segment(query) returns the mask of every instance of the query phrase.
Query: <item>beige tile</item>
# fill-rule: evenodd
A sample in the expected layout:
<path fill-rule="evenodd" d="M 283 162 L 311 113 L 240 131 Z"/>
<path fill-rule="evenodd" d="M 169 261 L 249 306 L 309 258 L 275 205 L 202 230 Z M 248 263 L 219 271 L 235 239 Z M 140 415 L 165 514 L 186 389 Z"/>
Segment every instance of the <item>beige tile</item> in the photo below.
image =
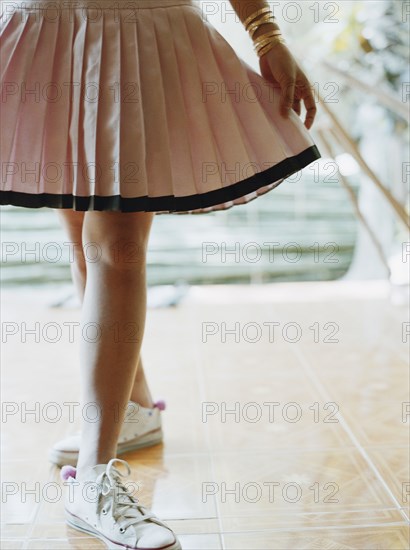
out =
<path fill-rule="evenodd" d="M 71 538 L 66 540 L 56 539 L 43 539 L 31 540 L 27 546 L 27 550 L 101 550 L 106 549 L 106 544 L 94 537 Z"/>
<path fill-rule="evenodd" d="M 14 419 L 7 422 L 2 431 L 2 436 L 4 447 L 2 453 L 3 460 L 11 461 L 15 457 L 24 457 L 29 453 L 33 460 L 40 461 L 48 466 L 48 449 L 57 441 L 70 432 L 70 426 L 65 421 L 57 424 L 51 424 L 43 420 L 39 422 L 31 422 L 23 423 L 18 419 Z"/>
<path fill-rule="evenodd" d="M 266 353 L 266 349 L 245 349 L 241 346 L 228 345 L 224 351 L 222 346 L 208 347 L 201 356 L 199 361 L 207 392 L 218 389 L 218 384 L 224 384 L 229 390 L 229 384 L 234 384 L 231 389 L 236 393 L 240 391 L 246 394 L 254 390 L 262 395 L 276 397 L 280 396 L 289 400 L 314 400 L 317 396 L 317 391 L 309 379 L 295 354 L 290 351 L 283 350 L 276 352 Z"/>
<path fill-rule="evenodd" d="M 21 540 L 2 538 L 0 542 L 1 548 L 4 550 L 22 550 L 24 547 L 24 542 L 25 541 Z"/>
<path fill-rule="evenodd" d="M 218 404 L 221 412 L 214 416 L 206 418 L 210 433 L 210 438 L 212 450 L 220 452 L 246 449 L 256 453 L 271 451 L 301 449 L 322 449 L 343 446 L 351 446 L 352 442 L 339 422 L 333 423 L 325 421 L 330 409 L 326 409 L 327 404 L 321 401 L 311 402 L 299 402 L 279 401 L 277 406 L 263 404 L 271 401 L 252 401 L 248 402 L 239 401 L 237 406 L 232 401 L 227 401 L 227 407 L 236 411 L 236 415 L 224 415 L 223 402 Z"/>
<path fill-rule="evenodd" d="M 7 538 L 13 538 L 24 539 L 28 534 L 31 529 L 31 525 L 28 523 L 1 523 L 1 531 L 2 537 Z"/>
<path fill-rule="evenodd" d="M 340 407 L 350 428 L 362 446 L 373 445 L 388 445 L 401 446 L 410 444 L 410 434 L 408 424 L 402 422 L 402 406 L 400 401 L 395 401 L 389 400 L 372 401 L 364 403 L 354 403 Z"/>
<path fill-rule="evenodd" d="M 249 450 L 242 453 L 215 453 L 213 458 L 215 475 L 204 488 L 204 495 L 212 494 L 216 498 L 222 519 L 229 517 L 247 517 L 260 515 L 271 519 L 275 527 L 280 527 L 278 513 L 293 515 L 304 513 L 315 514 L 317 518 L 334 512 L 337 526 L 337 513 L 342 510 L 358 513 L 365 511 L 376 517 L 381 509 L 393 509 L 395 504 L 388 492 L 357 450 L 345 448 L 321 451 L 310 450 L 305 448 L 289 452 L 255 453 Z"/>
<path fill-rule="evenodd" d="M 408 423 L 403 422 L 403 402 L 409 401 L 409 368 L 397 355 L 394 350 L 381 343 L 377 349 L 366 352 L 359 345 L 343 353 L 331 349 L 326 353 L 318 353 L 318 351 L 304 350 L 303 355 L 313 375 L 330 399 L 336 403 L 349 428 L 361 445 L 409 445 L 409 434 Z"/>
<path fill-rule="evenodd" d="M 408 318 L 408 313 L 405 309 L 401 309 L 400 319 L 391 313 L 398 310 L 387 300 L 348 300 L 338 303 L 331 299 L 327 302 L 312 303 L 308 309 L 301 304 L 294 310 L 301 320 L 317 322 L 325 329 L 325 322 L 334 322 L 338 324 L 338 330 L 337 335 L 340 342 L 339 348 L 352 349 L 358 348 L 364 351 L 380 351 L 389 347 L 386 343 L 392 344 L 391 349 L 403 348 L 401 323 Z M 332 344 L 327 347 L 335 349 Z M 302 344 L 310 343 L 303 340 Z M 312 348 L 318 347 L 314 344 Z M 286 307 L 289 311 L 287 303 Z"/>
<path fill-rule="evenodd" d="M 326 348 L 322 347 L 314 351 L 305 349 L 303 351 L 304 358 L 327 391 L 335 400 L 339 400 L 343 403 L 364 403 L 376 400 L 389 401 L 389 396 L 393 395 L 402 402 L 408 400 L 408 385 L 410 378 L 408 367 L 408 362 L 404 361 L 392 350 L 385 344 L 366 352 L 360 344 L 352 348 Z"/>
<path fill-rule="evenodd" d="M 66 540 L 47 538 L 39 539 L 30 541 L 26 548 L 30 550 L 96 550 L 105 549 L 106 545 L 101 541 L 93 537 L 79 537 Z M 180 535 L 179 538 L 184 550 L 221 550 L 222 546 L 220 540 L 219 535 Z M 22 548 L 22 546 L 10 546 L 13 550 Z M 4 546 L 6 550 L 10 547 Z"/>
<path fill-rule="evenodd" d="M 163 416 L 163 426 L 164 436 L 163 449 L 164 453 L 200 453 L 207 452 L 208 448 L 206 433 L 206 427 L 202 421 L 198 403 L 193 407 L 184 411 L 169 409 Z"/>
<path fill-rule="evenodd" d="M 43 540 L 48 539 L 58 540 L 75 539 L 75 540 L 79 539 L 89 538 L 86 534 L 70 527 L 65 521 L 64 515 L 61 514 L 61 521 L 52 521 L 52 518 L 46 518 L 44 513 L 41 518 L 45 518 L 46 521 L 39 523 L 40 519 L 39 517 L 37 521 L 33 526 L 30 536 L 31 539 L 39 539 Z"/>
<path fill-rule="evenodd" d="M 410 503 L 410 450 L 408 446 L 402 447 L 388 447 L 373 447 L 365 448 L 365 450 L 385 481 L 397 500 L 404 509 L 408 511 Z"/>
<path fill-rule="evenodd" d="M 33 520 L 42 500 L 44 492 L 47 488 L 50 474 L 50 466 L 42 461 L 28 460 L 18 460 L 13 462 L 5 461 L 2 464 L 2 494 L 1 513 L 2 521 L 6 523 L 31 523 Z"/>
<path fill-rule="evenodd" d="M 219 535 L 181 535 L 178 537 L 184 550 L 222 550 L 221 541 Z"/>
<path fill-rule="evenodd" d="M 217 519 L 206 518 L 202 519 L 194 519 L 174 520 L 170 520 L 166 523 L 177 533 L 183 535 L 210 535 L 215 534 L 219 532 L 219 524 Z"/>
<path fill-rule="evenodd" d="M 356 509 L 351 510 L 340 508 L 336 510 L 316 513 L 308 508 L 291 512 L 287 509 L 277 507 L 274 512 L 265 512 L 255 516 L 250 515 L 234 517 L 228 516 L 222 518 L 222 529 L 224 533 L 252 532 L 289 531 L 308 531 L 317 529 L 358 528 L 371 525 L 377 526 L 381 525 L 404 524 L 406 520 L 401 510 L 395 507 L 384 508 Z"/>
<path fill-rule="evenodd" d="M 190 519 L 213 518 L 217 517 L 214 499 L 208 499 L 205 503 L 202 499 L 202 480 L 211 476 L 211 461 L 206 455 L 170 455 L 164 454 L 162 460 L 151 460 L 147 459 L 129 460 L 132 471 L 132 478 L 139 484 L 136 495 L 140 500 L 153 509 L 154 513 L 164 520 L 173 519 Z"/>
<path fill-rule="evenodd" d="M 198 383 L 196 379 L 194 365 L 190 367 L 191 372 L 188 372 L 188 367 L 181 371 L 179 375 L 175 375 L 175 368 L 171 362 L 168 372 L 162 374 L 160 371 L 151 374 L 149 377 L 152 382 L 154 401 L 160 398 L 164 400 L 166 404 L 166 408 L 163 412 L 163 420 L 173 412 L 182 413 L 189 412 L 192 408 L 197 406 L 200 399 L 200 393 Z M 148 361 L 146 361 L 148 368 L 155 370 L 155 366 L 148 365 Z M 179 383 L 178 380 L 183 380 L 183 384 Z"/>
<path fill-rule="evenodd" d="M 235 361 L 230 363 L 215 360 L 209 369 L 203 367 L 206 398 L 202 404 L 202 417 L 208 428 L 213 450 L 222 451 L 245 448 L 260 450 L 291 448 L 295 446 L 324 447 L 353 444 L 333 413 L 337 410 L 337 404 L 325 402 L 292 353 L 279 353 L 277 362 L 265 356 L 250 359 L 249 353 L 237 354 Z M 207 355 L 201 360 L 206 363 Z"/>
<path fill-rule="evenodd" d="M 255 550 L 320 550 L 324 549 L 345 550 L 351 549 L 382 550 L 406 550 L 409 545 L 409 528 L 404 526 L 381 527 L 376 526 L 372 527 L 363 527 L 356 529 L 341 529 L 333 528 L 326 530 L 320 529 L 309 531 L 257 533 L 247 534 L 242 533 L 224 535 L 224 542 L 227 549 L 238 550 L 251 548 Z"/>

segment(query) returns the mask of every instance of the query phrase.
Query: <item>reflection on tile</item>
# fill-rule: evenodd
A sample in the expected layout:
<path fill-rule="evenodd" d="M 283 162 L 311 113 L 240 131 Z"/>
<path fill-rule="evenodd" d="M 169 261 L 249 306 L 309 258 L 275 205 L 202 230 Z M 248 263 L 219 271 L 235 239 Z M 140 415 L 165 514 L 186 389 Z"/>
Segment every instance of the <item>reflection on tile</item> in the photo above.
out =
<path fill-rule="evenodd" d="M 334 513 L 348 510 L 357 512 L 365 510 L 374 511 L 378 515 L 380 509 L 393 508 L 394 504 L 388 492 L 358 451 L 347 448 L 336 449 L 323 451 L 301 450 L 290 453 L 283 452 L 267 453 L 243 453 L 239 455 L 224 453 L 215 454 L 214 459 L 215 476 L 206 487 L 206 494 L 215 494 L 222 517 L 242 517 L 261 515 L 271 518 L 272 525 L 277 526 L 277 511 L 286 511 L 291 515 L 309 512 L 315 514 Z"/>
<path fill-rule="evenodd" d="M 174 453 L 197 453 L 206 452 L 208 449 L 206 434 L 206 427 L 202 421 L 200 401 L 199 398 L 195 405 L 184 410 L 179 409 L 173 410 L 170 405 L 162 415 L 162 422 L 164 435 L 163 448 L 163 452 L 167 454 Z"/>
<path fill-rule="evenodd" d="M 408 511 L 410 503 L 410 449 L 408 446 L 404 447 L 389 447 L 370 447 L 365 449 L 374 464 L 400 504 Z"/>
<path fill-rule="evenodd" d="M 142 458 L 129 461 L 132 471 L 131 478 L 138 483 L 137 497 L 148 506 L 153 508 L 154 513 L 163 519 L 206 518 L 216 518 L 215 502 L 211 498 L 204 502 L 202 498 L 202 480 L 210 477 L 211 467 L 209 456 L 188 454 L 189 455 L 164 455 L 161 460 L 150 460 Z"/>
<path fill-rule="evenodd" d="M 150 507 L 157 516 L 164 520 L 172 519 L 197 518 L 216 518 L 215 502 L 211 498 L 203 503 L 202 496 L 202 480 L 210 477 L 210 459 L 205 455 L 165 455 L 156 446 L 152 448 L 142 449 L 137 455 L 129 454 L 127 460 L 131 468 L 131 475 L 126 481 L 131 492 L 146 506 Z M 60 522 L 64 521 L 63 502 L 60 500 L 55 502 L 43 500 L 37 518 L 37 523 Z M 53 476 L 53 483 L 61 487 L 61 496 L 63 497 L 65 488 L 59 478 L 59 470 L 55 469 Z"/>
<path fill-rule="evenodd" d="M 409 530 L 407 526 L 376 527 L 363 527 L 356 529 L 348 529 L 344 530 L 335 528 L 324 530 L 319 529 L 308 532 L 277 532 L 244 534 L 246 533 L 224 535 L 224 542 L 227 549 L 243 550 L 251 548 L 255 550 L 311 550 L 334 549 L 346 550 L 361 549 L 400 550 L 407 550 L 409 546 Z"/>

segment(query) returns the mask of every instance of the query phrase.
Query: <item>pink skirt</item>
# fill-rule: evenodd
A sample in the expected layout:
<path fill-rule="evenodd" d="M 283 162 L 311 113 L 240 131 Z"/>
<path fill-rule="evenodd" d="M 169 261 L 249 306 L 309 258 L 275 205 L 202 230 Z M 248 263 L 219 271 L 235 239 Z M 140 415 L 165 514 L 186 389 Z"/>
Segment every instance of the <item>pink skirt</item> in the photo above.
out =
<path fill-rule="evenodd" d="M 6 0 L 1 3 L 0 29 L 1 45 L 1 180 L 0 203 L 31 208 L 50 207 L 81 211 L 104 210 L 131 212 L 138 211 L 181 214 L 206 213 L 245 204 L 275 188 L 285 179 L 322 156 L 299 116 L 292 111 L 288 120 L 279 114 L 280 91 L 239 58 L 231 46 L 210 23 L 197 0 Z"/>

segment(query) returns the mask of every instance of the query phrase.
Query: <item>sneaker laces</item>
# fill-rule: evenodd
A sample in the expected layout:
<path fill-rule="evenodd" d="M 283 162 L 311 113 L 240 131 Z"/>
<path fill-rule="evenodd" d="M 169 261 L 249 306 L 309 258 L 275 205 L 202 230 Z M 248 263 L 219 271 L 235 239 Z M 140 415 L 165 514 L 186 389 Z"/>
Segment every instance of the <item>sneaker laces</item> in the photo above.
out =
<path fill-rule="evenodd" d="M 97 480 L 100 494 L 104 497 L 112 494 L 111 507 L 113 517 L 120 527 L 120 532 L 124 532 L 128 527 L 145 521 L 153 518 L 156 522 L 161 523 L 155 515 L 147 510 L 144 506 L 140 505 L 137 498 L 131 495 L 120 478 L 130 475 L 131 471 L 127 462 L 117 458 L 113 458 L 108 462 L 105 472 L 102 473 Z M 114 465 L 117 462 L 124 464 L 127 470 L 126 474 L 121 473 Z"/>

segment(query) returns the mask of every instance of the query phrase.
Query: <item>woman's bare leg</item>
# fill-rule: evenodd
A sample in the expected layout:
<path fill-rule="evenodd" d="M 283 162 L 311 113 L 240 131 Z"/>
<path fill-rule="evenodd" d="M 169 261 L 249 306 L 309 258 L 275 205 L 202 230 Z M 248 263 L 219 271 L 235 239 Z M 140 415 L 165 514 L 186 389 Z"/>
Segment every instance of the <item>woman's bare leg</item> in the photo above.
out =
<path fill-rule="evenodd" d="M 146 313 L 146 254 L 150 230 L 154 214 L 147 212 L 126 213 L 107 211 L 89 211 L 84 214 L 82 240 L 84 244 L 94 243 L 97 261 L 87 260 L 86 266 L 87 274 L 82 309 L 82 335 L 80 343 L 82 409 L 83 413 L 80 449 L 77 468 L 80 477 L 85 470 L 97 464 L 106 463 L 117 454 L 117 443 L 135 377 L 145 327 Z"/>
<path fill-rule="evenodd" d="M 70 265 L 71 272 L 74 285 L 81 304 L 83 303 L 87 274 L 82 237 L 84 218 L 85 212 L 76 211 L 68 209 L 55 209 L 62 225 L 67 234 L 75 252 L 74 260 Z M 144 407 L 153 408 L 153 399 L 147 383 L 140 353 L 137 366 L 137 370 L 131 393 L 130 399 Z"/>

